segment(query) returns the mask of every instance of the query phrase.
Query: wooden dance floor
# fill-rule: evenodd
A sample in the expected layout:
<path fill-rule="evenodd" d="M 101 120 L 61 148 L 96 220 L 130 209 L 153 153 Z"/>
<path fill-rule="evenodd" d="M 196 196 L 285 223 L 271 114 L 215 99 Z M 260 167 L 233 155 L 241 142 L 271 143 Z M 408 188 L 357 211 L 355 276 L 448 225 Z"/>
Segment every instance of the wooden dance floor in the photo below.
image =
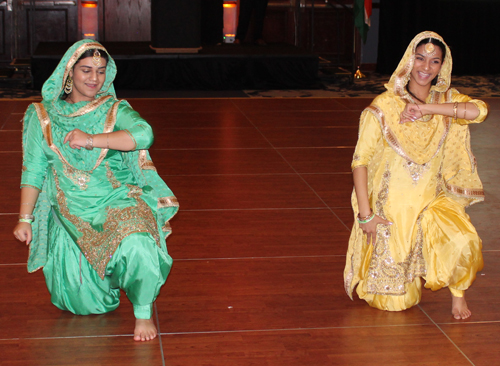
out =
<path fill-rule="evenodd" d="M 371 99 L 353 98 L 241 99 L 129 99 L 134 108 L 152 124 L 157 138 L 151 152 L 158 171 L 179 199 L 181 210 L 172 221 L 173 233 L 166 243 L 174 260 L 172 272 L 155 305 L 154 317 L 160 332 L 159 338 L 147 343 L 136 343 L 132 338 L 134 320 L 130 303 L 123 293 L 121 306 L 114 313 L 98 316 L 77 316 L 58 310 L 51 303 L 41 270 L 29 275 L 26 270 L 27 248 L 15 240 L 12 234 L 19 208 L 19 184 L 21 168 L 21 119 L 29 101 L 0 101 L 0 219 L 0 365 L 125 365 L 236 366 L 411 365 L 495 366 L 500 358 L 500 231 L 499 145 L 500 139 L 500 98 L 487 100 L 492 109 L 486 123 L 473 127 L 473 144 L 488 200 L 467 210 L 483 239 L 485 267 L 466 296 L 473 315 L 468 321 L 455 321 L 450 314 L 451 300 L 449 291 L 424 291 L 421 304 L 405 312 L 391 313 L 373 309 L 357 298 L 352 302 L 344 292 L 343 275 L 346 249 L 353 217 L 350 206 L 352 183 L 350 164 L 356 140 L 359 114 Z"/>

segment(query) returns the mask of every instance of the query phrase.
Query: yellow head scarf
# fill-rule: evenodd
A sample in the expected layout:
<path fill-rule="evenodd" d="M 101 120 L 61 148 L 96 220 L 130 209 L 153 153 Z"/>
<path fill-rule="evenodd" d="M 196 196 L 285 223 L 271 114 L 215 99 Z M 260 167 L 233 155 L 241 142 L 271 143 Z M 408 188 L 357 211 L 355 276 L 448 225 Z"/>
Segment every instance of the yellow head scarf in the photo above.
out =
<path fill-rule="evenodd" d="M 452 64 L 453 66 L 451 51 L 441 36 L 434 32 L 428 31 L 420 33 L 412 40 L 398 66 L 388 82 L 385 86 L 388 90 L 393 91 L 397 96 L 404 97 L 408 95 L 408 93 L 405 88 L 409 80 L 411 71 L 413 68 L 417 45 L 423 40 L 431 38 L 438 40 L 444 44 L 446 49 L 446 53 L 438 78 L 437 83 L 431 87 L 430 96 L 437 92 L 445 92 L 450 88 L 451 80 Z"/>

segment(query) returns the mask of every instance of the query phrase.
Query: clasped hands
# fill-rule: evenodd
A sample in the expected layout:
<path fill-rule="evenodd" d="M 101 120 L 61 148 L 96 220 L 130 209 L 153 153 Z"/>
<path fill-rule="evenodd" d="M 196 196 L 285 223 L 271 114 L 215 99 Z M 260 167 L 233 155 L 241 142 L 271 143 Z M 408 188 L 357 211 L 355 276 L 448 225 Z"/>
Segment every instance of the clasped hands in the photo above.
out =
<path fill-rule="evenodd" d="M 403 111 L 400 116 L 400 124 L 402 124 L 408 122 L 413 122 L 418 119 L 423 117 L 425 115 L 422 111 L 422 106 L 412 103 L 408 103 Z"/>

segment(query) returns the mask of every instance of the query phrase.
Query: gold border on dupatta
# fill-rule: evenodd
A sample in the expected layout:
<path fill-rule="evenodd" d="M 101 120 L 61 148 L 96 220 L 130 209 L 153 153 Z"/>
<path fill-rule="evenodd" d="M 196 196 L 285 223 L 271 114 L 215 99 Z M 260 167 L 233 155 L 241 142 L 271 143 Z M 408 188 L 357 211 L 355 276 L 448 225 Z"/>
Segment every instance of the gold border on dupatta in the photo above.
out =
<path fill-rule="evenodd" d="M 408 161 L 418 165 L 423 165 L 417 163 L 411 158 L 407 154 L 390 128 L 386 122 L 384 114 L 382 110 L 374 105 L 367 106 L 365 109 L 374 114 L 380 124 L 385 139 L 388 143 L 397 153 L 399 155 Z M 428 161 L 432 160 L 436 156 L 440 150 L 448 134 L 450 127 L 451 122 L 449 118 L 445 118 L 444 121 L 445 129 L 434 154 L 430 157 Z"/>
<path fill-rule="evenodd" d="M 162 208 L 173 207 L 179 207 L 179 204 L 177 198 L 174 196 L 170 196 L 166 197 L 162 197 L 158 198 L 158 206 L 157 204 L 158 209 Z"/>
<path fill-rule="evenodd" d="M 152 170 L 157 171 L 152 161 L 153 160 L 148 159 L 147 154 L 147 150 L 145 150 L 141 149 L 140 151 L 139 149 L 139 165 L 142 170 Z"/>
<path fill-rule="evenodd" d="M 63 163 L 76 170 L 81 170 L 72 166 L 63 155 L 59 148 L 54 144 L 51 129 L 51 120 L 45 108 L 42 103 L 33 103 L 41 126 L 44 137 L 50 149 L 55 152 Z M 102 133 L 108 133 L 112 132 L 115 124 L 118 108 L 121 101 L 116 101 L 108 112 Z M 93 172 L 102 162 L 109 150 L 108 148 L 102 148 L 95 165 L 89 172 Z"/>

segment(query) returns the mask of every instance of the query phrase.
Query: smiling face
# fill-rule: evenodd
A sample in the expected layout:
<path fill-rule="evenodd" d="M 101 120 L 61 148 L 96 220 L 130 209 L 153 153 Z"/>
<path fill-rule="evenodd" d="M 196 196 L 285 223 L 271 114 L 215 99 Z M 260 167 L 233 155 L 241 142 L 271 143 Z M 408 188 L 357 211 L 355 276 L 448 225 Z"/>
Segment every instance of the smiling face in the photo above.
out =
<path fill-rule="evenodd" d="M 432 82 L 441 70 L 443 54 L 441 48 L 437 46 L 434 47 L 434 52 L 430 54 L 427 53 L 425 49 L 425 43 L 416 49 L 414 65 L 410 75 L 411 75 L 410 82 L 410 87 L 417 88 L 422 87 L 430 89 Z"/>
<path fill-rule="evenodd" d="M 106 78 L 106 67 L 107 63 L 105 59 L 101 57 L 101 65 L 99 66 L 94 65 L 92 57 L 87 57 L 78 61 L 70 71 L 69 75 L 74 79 L 73 90 L 68 97 L 73 103 L 84 101 L 91 101 L 95 99 L 95 97 L 102 87 Z"/>

